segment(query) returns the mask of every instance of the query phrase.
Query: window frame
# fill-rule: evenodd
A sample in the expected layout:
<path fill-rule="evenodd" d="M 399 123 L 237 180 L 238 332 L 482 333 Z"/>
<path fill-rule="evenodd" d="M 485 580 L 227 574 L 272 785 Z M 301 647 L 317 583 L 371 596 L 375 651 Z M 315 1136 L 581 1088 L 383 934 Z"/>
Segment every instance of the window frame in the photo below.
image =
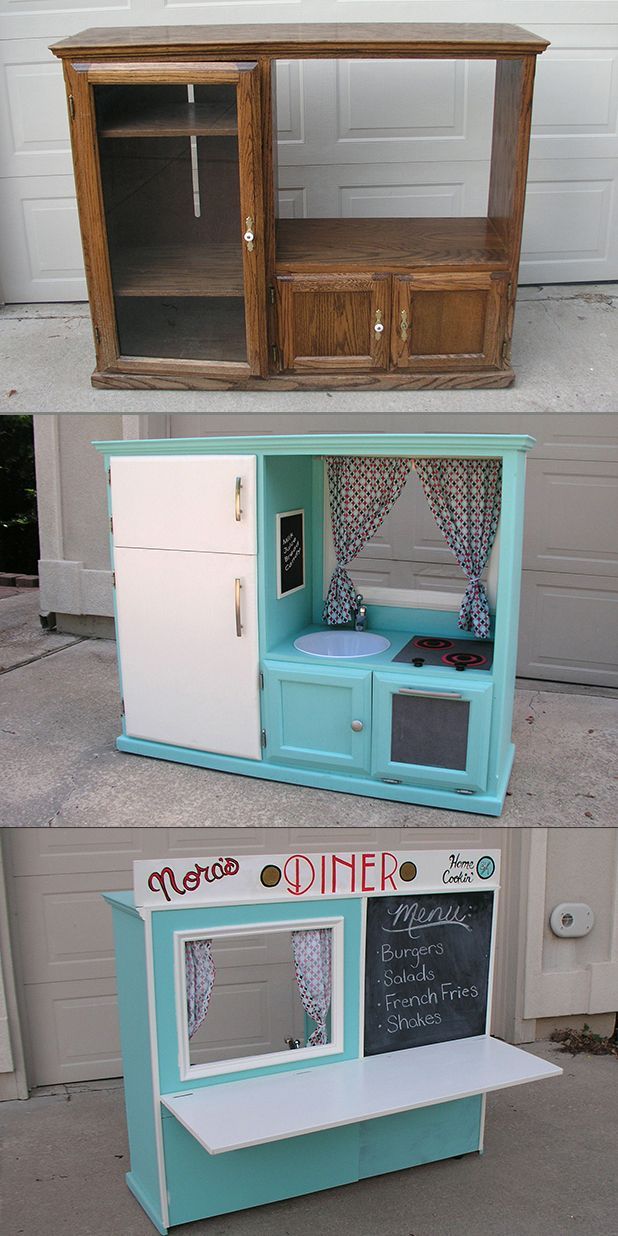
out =
<path fill-rule="evenodd" d="M 317 1058 L 341 1055 L 344 1049 L 344 916 L 339 915 L 325 918 L 308 918 L 229 925 L 216 927 L 173 931 L 175 1018 L 178 1049 L 179 1079 L 183 1082 L 226 1074 L 239 1073 L 266 1067 L 279 1067 L 286 1064 L 292 1067 Z M 331 994 L 330 1016 L 331 1030 L 330 1042 L 322 1046 L 306 1047 L 195 1064 L 190 1063 L 186 992 L 185 943 L 190 940 L 225 938 L 307 930 L 329 928 L 332 932 Z"/>

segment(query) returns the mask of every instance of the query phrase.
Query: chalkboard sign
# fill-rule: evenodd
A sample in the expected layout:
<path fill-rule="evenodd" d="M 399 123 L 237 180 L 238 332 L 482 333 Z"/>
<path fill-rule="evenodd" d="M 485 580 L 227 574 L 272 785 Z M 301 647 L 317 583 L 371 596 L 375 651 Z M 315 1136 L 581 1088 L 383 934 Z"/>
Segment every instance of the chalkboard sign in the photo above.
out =
<path fill-rule="evenodd" d="M 365 1055 L 373 1055 L 433 1043 L 485 1034 L 493 904 L 493 891 L 478 891 L 380 897 L 367 901 L 365 1004 Z"/>
<path fill-rule="evenodd" d="M 305 587 L 304 523 L 304 510 L 301 509 L 277 514 L 277 595 L 280 598 Z"/>

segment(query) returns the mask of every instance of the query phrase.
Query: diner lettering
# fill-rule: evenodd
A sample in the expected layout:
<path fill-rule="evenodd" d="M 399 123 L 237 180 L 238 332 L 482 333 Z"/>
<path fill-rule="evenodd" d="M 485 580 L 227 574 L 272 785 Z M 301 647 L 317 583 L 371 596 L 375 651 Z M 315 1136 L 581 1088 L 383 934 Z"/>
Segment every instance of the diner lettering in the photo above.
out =
<path fill-rule="evenodd" d="M 229 857 L 222 857 L 207 866 L 201 866 L 198 862 L 182 876 L 178 875 L 171 866 L 164 867 L 159 871 L 151 872 L 147 879 L 147 886 L 151 892 L 162 892 L 167 902 L 173 901 L 172 894 L 183 897 L 188 893 L 194 892 L 204 883 L 211 884 L 227 876 L 233 876 L 238 873 L 240 865 L 237 859 Z"/>

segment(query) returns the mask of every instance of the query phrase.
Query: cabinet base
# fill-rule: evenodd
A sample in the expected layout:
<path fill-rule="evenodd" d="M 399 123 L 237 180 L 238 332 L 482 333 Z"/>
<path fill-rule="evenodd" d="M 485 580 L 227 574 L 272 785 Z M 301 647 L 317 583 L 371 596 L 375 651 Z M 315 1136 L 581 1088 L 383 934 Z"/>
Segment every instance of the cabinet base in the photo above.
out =
<path fill-rule="evenodd" d="M 384 373 L 274 374 L 264 378 L 232 379 L 212 378 L 198 374 L 184 375 L 110 370 L 94 371 L 90 382 L 95 388 L 110 389 L 217 390 L 277 391 L 314 390 L 401 390 L 506 388 L 512 385 L 515 375 L 511 366 L 504 369 L 448 372 L 404 373 Z"/>
<path fill-rule="evenodd" d="M 123 734 L 117 738 L 116 745 L 119 751 L 178 763 L 267 780 L 378 799 L 496 817 L 501 814 L 512 768 L 515 751 L 514 745 L 510 744 L 495 794 L 483 793 L 461 794 L 447 789 L 388 784 L 382 781 L 317 770 L 291 768 L 264 761 L 255 761 L 193 750 L 131 737 Z"/>

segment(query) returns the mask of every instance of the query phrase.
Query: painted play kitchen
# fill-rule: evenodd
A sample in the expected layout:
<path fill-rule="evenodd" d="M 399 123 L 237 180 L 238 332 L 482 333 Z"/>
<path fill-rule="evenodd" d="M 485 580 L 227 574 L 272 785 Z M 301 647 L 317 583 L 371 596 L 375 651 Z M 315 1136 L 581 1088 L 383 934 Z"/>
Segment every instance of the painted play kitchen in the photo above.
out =
<path fill-rule="evenodd" d="M 484 24 L 338 24 L 197 26 L 89 29 L 53 45 L 52 50 L 63 61 L 81 229 L 96 351 L 93 384 L 98 387 L 305 389 L 344 388 L 505 387 L 513 381 L 510 353 L 520 254 L 535 66 L 548 41 L 517 26 Z M 404 196 L 385 187 L 316 206 L 310 219 L 302 191 L 294 203 L 278 174 L 276 83 L 278 62 L 284 87 L 287 73 L 303 75 L 307 115 L 318 105 L 312 61 L 336 61 L 339 95 L 326 103 L 339 112 L 338 158 L 364 135 L 374 143 L 390 142 L 401 160 L 410 161 L 410 139 L 424 160 L 432 137 L 470 138 L 466 103 L 447 122 L 441 103 L 444 66 L 456 66 L 457 78 L 445 91 L 461 91 L 469 60 L 494 66 L 493 116 L 484 116 L 474 135 L 475 161 L 489 170 L 487 184 L 461 197 L 411 191 Z M 385 86 L 354 114 L 367 90 L 367 69 L 377 77 L 380 61 Z M 343 185 L 353 184 L 355 171 L 342 169 Z"/>
<path fill-rule="evenodd" d="M 133 891 L 105 894 L 113 912 L 130 1168 L 126 1182 L 160 1234 L 177 1225 L 483 1150 L 487 1092 L 560 1075 L 561 1068 L 490 1036 L 500 852 L 465 850 L 222 856 L 135 862 Z"/>
<path fill-rule="evenodd" d="M 395 801 L 499 815 L 502 808 L 515 752 L 511 737 L 520 581 L 525 458 L 534 440 L 514 435 L 402 435 L 376 434 L 246 437 L 100 442 L 109 483 L 110 524 L 122 712 L 121 751 L 225 771 Z M 438 531 L 461 569 L 462 594 L 415 589 L 355 588 L 351 563 L 371 540 L 407 485 L 419 484 Z"/>

